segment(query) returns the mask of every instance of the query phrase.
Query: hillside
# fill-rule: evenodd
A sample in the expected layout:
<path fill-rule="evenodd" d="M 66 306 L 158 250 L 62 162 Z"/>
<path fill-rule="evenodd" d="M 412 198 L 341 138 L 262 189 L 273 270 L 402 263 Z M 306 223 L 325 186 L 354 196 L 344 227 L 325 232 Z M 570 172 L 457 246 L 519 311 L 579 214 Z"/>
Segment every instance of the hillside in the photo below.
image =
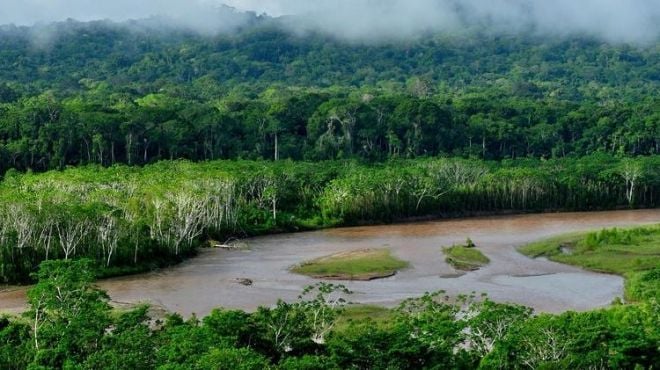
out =
<path fill-rule="evenodd" d="M 226 158 L 334 159 L 351 157 L 371 160 L 436 155 L 452 155 L 490 159 L 579 156 L 599 152 L 630 155 L 656 154 L 660 146 L 659 44 L 643 46 L 604 43 L 594 39 L 542 38 L 538 36 L 492 35 L 471 27 L 460 34 L 432 34 L 402 42 L 349 42 L 314 33 L 298 34 L 285 30 L 281 18 L 251 15 L 253 19 L 236 32 L 207 35 L 165 25 L 157 19 L 123 23 L 70 21 L 32 27 L 3 26 L 0 30 L 0 172 L 9 168 L 43 170 L 90 163 L 109 165 L 115 163 L 142 164 L 162 159 L 183 158 L 198 160 Z"/>

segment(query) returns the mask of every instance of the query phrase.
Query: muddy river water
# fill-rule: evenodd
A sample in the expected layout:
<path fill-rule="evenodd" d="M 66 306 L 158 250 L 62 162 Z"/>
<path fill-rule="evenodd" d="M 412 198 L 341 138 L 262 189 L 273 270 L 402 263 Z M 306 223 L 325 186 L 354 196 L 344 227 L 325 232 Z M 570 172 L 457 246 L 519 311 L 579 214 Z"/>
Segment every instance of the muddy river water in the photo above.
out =
<path fill-rule="evenodd" d="M 186 315 L 192 314 L 205 315 L 218 306 L 251 310 L 260 305 L 271 305 L 279 298 L 293 301 L 304 287 L 316 281 L 310 278 L 290 273 L 288 268 L 303 261 L 339 252 L 368 248 L 388 248 L 399 258 L 410 262 L 411 266 L 390 278 L 367 282 L 345 282 L 354 293 L 350 300 L 355 302 L 384 305 L 393 305 L 405 298 L 421 295 L 428 291 L 444 290 L 450 295 L 474 292 L 488 294 L 493 300 L 527 305 L 539 311 L 556 312 L 568 310 L 586 310 L 608 305 L 623 293 L 623 279 L 617 276 L 595 273 L 541 259 L 530 259 L 518 253 L 516 247 L 530 242 L 564 233 L 608 227 L 660 223 L 660 209 L 652 210 L 503 216 L 349 228 L 262 237 L 247 240 L 249 250 L 204 250 L 195 258 L 175 267 L 151 273 L 101 281 L 98 286 L 108 291 L 113 301 L 123 303 L 147 302 Z M 457 276 L 456 271 L 444 261 L 441 247 L 465 241 L 469 236 L 492 262 L 481 270 Z M 0 311 L 19 311 L 25 306 L 25 288 L 15 288 L 0 292 Z M 252 279 L 252 286 L 237 284 L 236 279 Z"/>

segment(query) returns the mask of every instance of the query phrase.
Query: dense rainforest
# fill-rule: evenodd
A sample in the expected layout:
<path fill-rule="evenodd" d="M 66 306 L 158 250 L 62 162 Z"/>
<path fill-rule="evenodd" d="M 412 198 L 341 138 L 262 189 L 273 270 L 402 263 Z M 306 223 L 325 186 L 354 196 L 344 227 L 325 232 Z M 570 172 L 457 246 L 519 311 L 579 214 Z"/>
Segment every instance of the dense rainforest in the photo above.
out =
<path fill-rule="evenodd" d="M 602 152 L 617 155 L 654 155 L 660 150 L 660 51 L 657 45 L 614 45 L 587 38 L 571 39 L 485 33 L 476 28 L 454 35 L 429 35 L 415 39 L 386 43 L 348 42 L 316 33 L 298 34 L 285 30 L 278 19 L 256 17 L 239 31 L 211 36 L 160 25 L 156 20 L 123 23 L 70 21 L 33 27 L 0 26 L 0 173 L 10 168 L 40 171 L 84 164 L 145 164 L 166 159 L 270 159 L 323 160 L 355 158 L 371 161 L 442 155 L 498 160 L 526 157 L 545 158 L 573 157 Z"/>
<path fill-rule="evenodd" d="M 21 315 L 0 318 L 0 369 L 391 369 L 656 368 L 660 362 L 659 269 L 654 265 L 658 227 L 587 234 L 570 256 L 559 255 L 566 246 L 544 243 L 528 247 L 530 256 L 543 256 L 626 276 L 626 303 L 584 313 L 538 314 L 523 306 L 493 302 L 482 296 L 446 297 L 443 291 L 404 301 L 398 308 L 378 310 L 382 318 L 371 320 L 349 303 L 351 294 L 344 286 L 320 283 L 305 290 L 297 302 L 281 302 L 250 313 L 219 308 L 203 319 L 172 314 L 160 318 L 148 306 L 114 309 L 107 294 L 93 286 L 96 278 L 148 270 L 176 262 L 194 254 L 199 247 L 228 243 L 236 237 L 346 225 L 388 222 L 419 217 L 441 217 L 498 213 L 658 207 L 660 198 L 660 45 L 609 44 L 594 38 L 492 33 L 474 25 L 454 34 L 430 34 L 397 41 L 346 41 L 316 32 L 292 32 L 285 24 L 292 19 L 245 14 L 249 20 L 233 32 L 202 34 L 155 19 L 118 23 L 68 21 L 32 27 L 0 25 L 0 284 L 37 283 L 28 291 L 28 311 Z M 642 242 L 650 256 L 643 264 L 628 251 Z"/>

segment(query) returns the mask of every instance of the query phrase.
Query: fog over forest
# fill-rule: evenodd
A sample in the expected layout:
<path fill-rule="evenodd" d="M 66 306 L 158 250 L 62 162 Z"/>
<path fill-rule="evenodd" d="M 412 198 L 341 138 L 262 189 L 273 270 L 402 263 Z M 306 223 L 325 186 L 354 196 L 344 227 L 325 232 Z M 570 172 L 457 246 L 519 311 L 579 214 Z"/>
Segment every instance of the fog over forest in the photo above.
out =
<path fill-rule="evenodd" d="M 295 32 L 320 31 L 348 40 L 380 40 L 409 38 L 429 32 L 456 32 L 471 26 L 481 26 L 492 32 L 502 33 L 521 32 L 545 35 L 583 35 L 601 38 L 605 41 L 650 44 L 657 42 L 660 32 L 660 2 L 653 0 L 458 0 L 222 0 L 122 0 L 107 1 L 87 0 L 31 0 L 13 1 L 3 0 L 0 6 L 0 24 L 28 25 L 64 20 L 70 18 L 82 21 L 104 19 L 119 21 L 157 16 L 165 17 L 178 26 L 187 26 L 206 33 L 233 31 L 252 17 L 220 7 L 224 4 L 240 11 L 251 11 L 276 17 L 294 15 L 286 23 Z M 214 7 L 218 12 L 208 10 Z"/>

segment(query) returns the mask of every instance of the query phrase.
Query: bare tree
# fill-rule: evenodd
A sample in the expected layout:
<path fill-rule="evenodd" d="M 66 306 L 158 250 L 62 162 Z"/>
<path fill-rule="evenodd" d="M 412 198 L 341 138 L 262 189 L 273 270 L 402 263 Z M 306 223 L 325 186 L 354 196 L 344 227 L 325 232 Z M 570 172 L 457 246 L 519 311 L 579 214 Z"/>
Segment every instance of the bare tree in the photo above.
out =
<path fill-rule="evenodd" d="M 56 222 L 55 226 L 58 236 L 60 246 L 64 254 L 65 260 L 67 260 L 76 253 L 76 250 L 80 245 L 91 229 L 90 224 L 88 220 L 76 220 L 66 216 Z"/>
<path fill-rule="evenodd" d="M 627 160 L 619 171 L 620 175 L 622 176 L 625 181 L 626 191 L 626 198 L 630 206 L 634 203 L 634 196 L 636 188 L 636 184 L 643 174 L 643 171 L 640 165 L 630 160 Z"/>
<path fill-rule="evenodd" d="M 44 217 L 45 219 L 40 222 L 38 226 L 36 224 L 35 227 L 38 227 L 39 233 L 38 240 L 39 240 L 38 244 L 41 245 L 44 250 L 45 254 L 45 260 L 49 260 L 53 239 L 54 225 L 53 221 L 49 218 Z"/>
<path fill-rule="evenodd" d="M 35 218 L 25 207 L 14 203 L 5 208 L 4 217 L 6 227 L 13 232 L 15 239 L 15 246 L 19 251 L 23 251 L 26 248 L 35 246 L 36 239 Z"/>
<path fill-rule="evenodd" d="M 191 246 L 196 238 L 203 234 L 204 228 L 209 225 L 204 223 L 207 211 L 208 198 L 195 196 L 188 192 L 178 192 L 180 193 L 166 195 L 164 199 L 157 198 L 152 201 L 153 211 L 153 215 L 150 227 L 152 239 L 156 240 L 174 250 L 175 255 L 179 255 L 182 246 Z"/>
<path fill-rule="evenodd" d="M 544 363 L 546 364 L 556 362 L 565 357 L 569 343 L 559 336 L 560 335 L 551 329 L 546 328 L 542 330 L 542 335 L 541 340 L 535 340 L 536 338 L 525 339 L 521 342 L 525 357 L 522 362 L 531 369 L 536 369 L 538 365 Z"/>
<path fill-rule="evenodd" d="M 325 344 L 325 338 L 332 330 L 335 326 L 336 320 L 342 309 L 347 303 L 346 296 L 353 293 L 343 285 L 337 285 L 325 283 L 320 283 L 305 288 L 302 294 L 299 298 L 302 299 L 309 295 L 314 295 L 313 299 L 301 302 L 302 307 L 306 313 L 308 323 L 312 330 L 312 340 L 318 344 Z"/>
<path fill-rule="evenodd" d="M 118 222 L 111 214 L 106 214 L 101 219 L 101 221 L 97 227 L 97 239 L 104 252 L 106 266 L 110 266 L 111 259 L 117 248 L 119 239 Z"/>

